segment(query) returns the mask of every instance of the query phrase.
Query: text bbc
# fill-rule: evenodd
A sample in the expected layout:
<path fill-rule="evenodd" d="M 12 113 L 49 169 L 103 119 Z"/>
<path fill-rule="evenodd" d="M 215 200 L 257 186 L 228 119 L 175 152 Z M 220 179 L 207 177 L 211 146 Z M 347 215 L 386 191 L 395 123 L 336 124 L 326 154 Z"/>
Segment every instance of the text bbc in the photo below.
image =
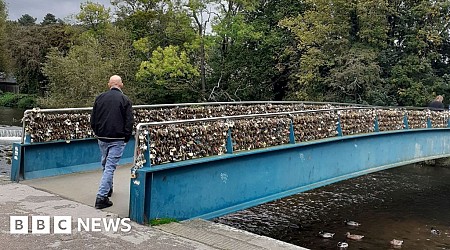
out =
<path fill-rule="evenodd" d="M 29 220 L 29 216 L 10 216 L 10 234 L 29 234 L 29 223 L 31 223 L 31 234 L 48 234 L 52 233 L 57 234 L 71 234 L 73 226 L 72 217 L 70 216 L 31 216 L 31 220 Z M 103 231 L 112 232 L 127 232 L 131 231 L 130 218 L 78 218 L 76 221 L 76 227 L 73 229 L 79 232 L 84 231 L 99 232 Z"/>

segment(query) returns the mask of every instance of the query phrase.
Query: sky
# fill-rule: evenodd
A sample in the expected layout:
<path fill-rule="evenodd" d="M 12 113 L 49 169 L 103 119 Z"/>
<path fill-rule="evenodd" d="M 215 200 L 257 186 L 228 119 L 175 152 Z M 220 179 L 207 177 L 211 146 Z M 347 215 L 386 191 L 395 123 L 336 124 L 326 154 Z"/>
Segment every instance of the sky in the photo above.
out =
<path fill-rule="evenodd" d="M 20 18 L 23 14 L 28 14 L 37 19 L 37 23 L 41 22 L 46 14 L 50 13 L 63 20 L 70 15 L 79 13 L 80 9 L 80 4 L 86 2 L 86 0 L 4 0 L 6 4 L 8 12 L 8 20 L 16 20 Z M 111 7 L 110 0 L 91 0 L 92 2 L 101 4 L 107 7 Z"/>

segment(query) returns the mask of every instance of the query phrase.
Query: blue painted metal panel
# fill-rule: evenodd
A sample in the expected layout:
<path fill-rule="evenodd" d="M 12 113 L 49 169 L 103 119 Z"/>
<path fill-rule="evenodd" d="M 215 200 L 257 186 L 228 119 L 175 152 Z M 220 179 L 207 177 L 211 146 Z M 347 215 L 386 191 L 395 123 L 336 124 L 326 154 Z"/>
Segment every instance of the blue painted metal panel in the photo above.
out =
<path fill-rule="evenodd" d="M 129 212 L 130 218 L 137 222 L 142 224 L 148 222 L 148 216 L 146 215 L 146 211 L 145 200 L 151 200 L 151 192 L 146 192 L 146 184 L 151 185 L 151 174 L 147 174 L 145 168 L 137 170 L 138 171 L 134 172 L 137 178 L 131 179 L 130 186 L 130 195 Z"/>
<path fill-rule="evenodd" d="M 291 119 L 289 130 L 290 131 L 289 134 L 289 143 L 293 144 L 297 143 L 295 141 L 295 134 L 293 121 Z"/>
<path fill-rule="evenodd" d="M 19 180 L 20 172 L 20 166 L 21 166 L 23 162 L 22 155 L 22 148 L 21 144 L 17 143 L 13 143 L 13 153 L 12 160 L 11 165 L 12 163 L 11 170 L 11 180 L 13 181 L 17 181 Z"/>
<path fill-rule="evenodd" d="M 144 215 L 130 215 L 132 219 L 145 217 L 149 219 L 166 217 L 184 220 L 198 217 L 208 219 L 314 188 L 372 172 L 413 162 L 429 159 L 450 156 L 450 129 L 424 129 L 408 130 L 339 137 L 319 141 L 295 144 L 214 157 L 164 165 L 141 169 L 147 175 L 145 189 Z M 136 187 L 131 186 L 132 193 Z"/>
<path fill-rule="evenodd" d="M 73 173 L 98 169 L 102 166 L 100 164 L 101 156 L 96 139 L 82 139 L 80 140 L 73 140 L 68 143 L 64 141 L 40 143 L 28 144 L 17 144 L 21 149 L 21 155 L 19 160 L 12 163 L 11 180 L 17 181 L 20 179 L 31 179 Z M 132 138 L 125 148 L 120 164 L 130 163 L 133 161 L 134 149 L 134 138 Z"/>
<path fill-rule="evenodd" d="M 379 127 L 378 116 L 376 116 L 374 120 L 374 132 L 379 132 Z"/>
<path fill-rule="evenodd" d="M 409 129 L 409 126 L 408 117 L 405 113 L 403 120 L 404 125 L 405 129 Z"/>

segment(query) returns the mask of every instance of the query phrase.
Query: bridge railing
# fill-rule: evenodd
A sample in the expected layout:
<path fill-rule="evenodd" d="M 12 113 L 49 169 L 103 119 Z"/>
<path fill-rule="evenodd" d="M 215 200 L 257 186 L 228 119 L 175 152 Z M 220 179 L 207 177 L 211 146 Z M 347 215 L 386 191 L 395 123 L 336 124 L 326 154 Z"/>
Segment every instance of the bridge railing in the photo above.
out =
<path fill-rule="evenodd" d="M 135 120 L 135 124 L 149 122 L 203 118 L 221 116 L 225 116 L 240 115 L 254 113 L 270 113 L 311 109 L 315 109 L 336 106 L 363 106 L 355 104 L 326 102 L 274 101 L 258 101 L 254 102 L 221 102 L 166 104 L 158 105 L 137 105 L 133 106 Z M 24 111 L 22 134 L 22 142 L 32 143 L 56 141 L 67 141 L 79 139 L 92 138 L 93 134 L 89 122 L 92 107 L 86 108 L 43 109 L 36 108 Z"/>
<path fill-rule="evenodd" d="M 406 128 L 446 127 L 448 112 L 430 112 L 418 109 L 392 109 L 367 106 L 361 107 L 343 103 L 297 102 L 223 102 L 225 103 L 178 104 L 134 106 L 135 124 L 175 120 L 194 120 L 190 126 L 179 124 L 159 129 L 159 138 L 150 140 L 155 145 L 148 145 L 148 149 L 155 151 L 151 155 L 154 166 L 167 163 L 193 159 L 233 152 L 237 152 L 269 147 L 292 143 L 309 141 L 343 135 L 392 130 Z M 72 108 L 68 109 L 36 109 L 26 111 L 23 121 L 23 134 L 22 143 L 14 145 L 12 180 L 42 177 L 96 169 L 99 161 L 98 146 L 89 124 L 91 108 Z M 137 149 L 134 137 L 126 147 L 121 164 L 133 163 Z M 238 116 L 251 116 L 254 112 L 253 118 L 233 119 L 234 125 L 230 130 L 222 118 L 202 124 L 198 123 L 199 119 Z M 172 140 L 163 133 L 173 134 L 174 129 L 182 132 L 192 130 L 193 139 L 184 139 L 186 143 L 180 145 L 176 135 Z M 368 114 L 376 109 L 388 110 L 384 112 L 376 111 L 379 122 L 378 128 L 374 127 Z M 304 111 L 333 109 L 334 111 L 311 114 Z M 344 107 L 354 107 L 353 111 L 346 111 L 342 107 L 340 113 L 336 113 L 340 105 Z M 336 118 L 340 119 L 341 130 L 335 130 Z M 229 132 L 233 137 L 228 136 Z"/>
<path fill-rule="evenodd" d="M 97 142 L 90 127 L 90 115 L 92 108 L 68 108 L 64 109 L 36 109 L 24 111 L 22 141 L 14 144 L 14 155 L 12 161 L 11 179 L 17 181 L 24 179 L 40 178 L 44 177 L 98 169 L 100 160 Z M 152 122 L 185 119 L 192 119 L 254 113 L 271 113 L 275 112 L 313 109 L 336 106 L 353 106 L 357 104 L 324 103 L 318 102 L 274 102 L 264 101 L 262 102 L 236 102 L 192 103 L 157 105 L 148 105 L 134 106 L 135 125 L 141 122 Z M 200 137 L 196 138 L 204 144 L 211 143 L 211 147 L 205 150 L 197 152 L 197 143 L 191 145 L 196 146 L 184 155 L 202 157 L 210 155 L 214 152 L 221 154 L 223 150 L 222 145 L 217 145 L 216 134 L 207 141 Z M 132 163 L 134 158 L 135 142 L 134 136 L 125 148 L 120 164 Z M 163 146 L 161 149 L 165 156 L 160 159 L 160 163 L 180 160 L 173 148 L 166 150 Z M 199 127 L 199 134 L 203 133 L 204 127 Z"/>
<path fill-rule="evenodd" d="M 175 218 L 179 220 L 198 218 L 209 219 L 340 181 L 370 173 L 412 163 L 450 156 L 450 138 L 448 124 L 448 111 L 439 112 L 417 109 L 374 107 L 362 107 L 358 108 L 313 110 L 297 112 L 282 112 L 275 114 L 260 114 L 160 122 L 138 124 L 136 136 L 135 165 L 131 171 L 130 188 L 130 218 L 139 223 L 145 223 L 157 218 Z M 164 147 L 168 155 L 180 155 L 175 158 L 164 158 L 164 155 L 158 155 L 158 147 Z M 210 152 L 210 155 L 197 155 L 189 149 L 193 147 L 199 152 Z M 222 146 L 221 151 L 207 150 L 212 146 Z M 155 157 L 160 157 L 163 161 L 154 161 Z M 210 142 L 215 139 L 219 142 L 215 145 Z M 160 134 L 159 138 L 153 133 Z"/>
<path fill-rule="evenodd" d="M 242 151 L 323 139 L 337 136 L 341 136 L 407 129 L 432 128 L 443 128 L 449 126 L 449 111 L 433 112 L 425 108 L 356 107 L 295 111 L 259 114 L 228 116 L 157 122 L 139 123 L 136 128 L 136 139 L 134 161 L 134 169 L 175 162 Z"/>

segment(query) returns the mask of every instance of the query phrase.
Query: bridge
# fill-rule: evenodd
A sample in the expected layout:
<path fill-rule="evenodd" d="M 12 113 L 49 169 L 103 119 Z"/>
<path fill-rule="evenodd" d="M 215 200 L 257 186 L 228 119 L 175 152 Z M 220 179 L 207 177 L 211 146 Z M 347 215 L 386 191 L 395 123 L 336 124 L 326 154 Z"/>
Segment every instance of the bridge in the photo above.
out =
<path fill-rule="evenodd" d="M 209 219 L 301 192 L 369 173 L 416 162 L 450 156 L 449 111 L 434 112 L 421 108 L 378 107 L 333 103 L 281 102 L 242 102 L 238 103 L 214 103 L 135 106 L 136 130 L 135 139 L 128 144 L 121 163 L 131 163 L 128 174 L 129 184 L 129 217 L 141 224 L 156 218 L 174 218 L 181 220 L 196 218 Z M 36 110 L 26 111 L 24 117 L 24 137 L 21 143 L 14 144 L 11 179 L 16 181 L 33 179 L 97 169 L 100 168 L 100 158 L 96 142 L 88 126 L 90 108 L 80 109 Z"/>

